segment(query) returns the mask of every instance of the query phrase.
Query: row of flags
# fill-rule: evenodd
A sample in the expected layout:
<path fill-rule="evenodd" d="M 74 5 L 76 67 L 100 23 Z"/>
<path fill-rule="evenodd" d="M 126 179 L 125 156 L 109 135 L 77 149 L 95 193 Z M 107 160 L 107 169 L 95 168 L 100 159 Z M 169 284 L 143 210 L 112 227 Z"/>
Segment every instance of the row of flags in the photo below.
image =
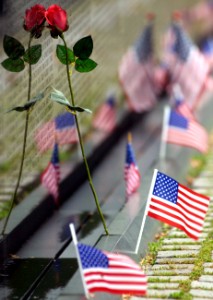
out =
<path fill-rule="evenodd" d="M 157 102 L 158 96 L 164 91 L 169 94 L 176 83 L 180 86 L 190 110 L 195 111 L 202 95 L 207 88 L 207 85 L 210 78 L 210 66 L 204 55 L 194 43 L 180 23 L 179 14 L 174 14 L 172 22 L 165 34 L 164 39 L 161 62 L 158 65 L 154 60 L 153 38 L 154 18 L 149 18 L 148 23 L 145 27 L 142 34 L 133 46 L 129 48 L 123 56 L 120 63 L 118 71 L 118 77 L 123 91 L 126 96 L 129 109 L 139 113 L 151 109 Z"/>
<path fill-rule="evenodd" d="M 170 89 L 173 93 L 173 106 L 166 107 L 162 124 L 162 132 L 161 149 L 165 149 L 165 145 L 169 143 L 194 148 L 203 153 L 208 151 L 208 136 L 206 130 L 197 120 L 194 114 L 197 102 L 205 86 L 205 82 L 208 76 L 208 66 L 197 48 L 188 37 L 179 23 L 175 21 L 171 26 L 166 37 L 162 69 L 169 79 Z M 74 243 L 85 293 L 88 299 L 92 293 L 101 292 L 141 296 L 146 295 L 148 284 L 146 275 L 139 265 L 126 255 L 108 252 L 78 242 L 75 233 L 72 223 L 70 228 Z M 146 217 L 148 216 L 175 227 L 185 232 L 190 238 L 198 240 L 202 231 L 205 217 L 208 209 L 210 198 L 194 191 L 183 185 L 164 173 L 154 170 L 142 223 L 144 228 Z M 127 97 L 129 106 L 133 111 L 140 112 L 151 109 L 156 102 L 156 98 L 159 92 L 159 86 L 154 75 L 153 46 L 152 40 L 153 28 L 153 19 L 151 18 L 141 37 L 122 59 L 119 69 L 119 80 Z M 72 114 L 66 113 L 65 123 L 59 123 L 59 118 L 45 125 L 52 130 L 51 136 L 52 140 L 44 147 L 45 141 L 41 141 L 46 131 L 36 133 L 36 139 L 39 150 L 42 152 L 52 148 L 53 152 L 51 160 L 41 176 L 41 180 L 55 199 L 56 204 L 58 203 L 60 174 L 58 146 L 65 143 L 70 143 L 70 137 L 66 140 L 70 127 L 75 128 L 75 123 L 71 122 Z M 127 199 L 139 189 L 141 181 L 141 176 L 136 161 L 131 135 L 129 132 L 127 140 L 124 170 L 125 194 Z M 115 116 L 114 98 L 110 98 L 103 105 L 94 119 L 94 125 L 109 132 L 116 127 Z M 73 141 L 78 142 L 77 138 Z"/>
<path fill-rule="evenodd" d="M 164 159 L 166 154 L 166 144 L 169 143 L 181 146 L 193 148 L 202 153 L 206 153 L 208 150 L 208 134 L 204 127 L 197 121 L 195 116 L 189 108 L 188 104 L 184 100 L 179 86 L 176 85 L 174 90 L 173 101 L 173 107 L 166 106 L 165 109 L 162 125 L 162 134 L 160 150 L 160 159 Z M 60 180 L 59 171 L 59 160 L 58 147 L 66 141 L 68 142 L 74 139 L 69 137 L 67 139 L 65 136 L 73 133 L 74 123 L 66 120 L 74 119 L 72 114 L 67 112 L 59 116 L 61 117 L 55 119 L 60 121 L 64 115 L 66 122 L 60 123 L 67 126 L 56 126 L 57 130 L 61 129 L 60 134 L 55 134 L 55 143 L 53 146 L 53 151 L 51 160 L 47 167 L 42 174 L 41 181 L 47 188 L 55 200 L 55 203 L 58 203 L 58 188 Z M 132 138 L 129 132 L 126 148 L 126 155 L 124 169 L 125 190 L 126 198 L 127 198 L 137 191 L 140 186 L 141 176 L 136 162 L 134 150 L 132 144 Z M 107 122 L 112 114 L 111 109 L 112 105 L 111 103 L 112 99 L 108 99 L 110 100 L 109 104 L 104 104 L 103 109 L 100 109 L 99 120 L 101 124 Z M 105 107 L 109 105 L 109 109 Z M 101 113 L 105 110 L 105 114 Z M 108 123 L 106 128 L 109 128 Z"/>
<path fill-rule="evenodd" d="M 83 244 L 77 242 L 73 224 L 69 224 L 75 246 L 86 298 L 89 298 L 90 294 L 98 292 L 102 292 L 116 294 L 124 294 L 142 296 L 147 294 L 148 284 L 147 276 L 139 265 L 134 262 L 131 258 L 126 255 L 110 252 L 103 251 L 91 246 Z M 209 205 L 210 197 L 203 195 L 192 190 L 178 182 L 169 176 L 155 169 L 150 186 L 150 188 L 142 224 L 144 229 L 145 221 L 147 216 L 153 218 L 177 228 L 185 232 L 192 239 L 198 240 L 202 230 L 205 218 Z"/>

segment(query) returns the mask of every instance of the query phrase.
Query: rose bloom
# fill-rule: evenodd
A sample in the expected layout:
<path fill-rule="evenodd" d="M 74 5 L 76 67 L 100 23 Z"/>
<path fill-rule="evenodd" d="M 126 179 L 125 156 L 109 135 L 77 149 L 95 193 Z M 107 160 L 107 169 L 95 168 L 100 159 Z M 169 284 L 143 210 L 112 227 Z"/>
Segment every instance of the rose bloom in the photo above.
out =
<path fill-rule="evenodd" d="M 27 9 L 25 13 L 24 24 L 24 29 L 34 34 L 36 38 L 41 36 L 41 32 L 43 29 L 43 25 L 45 21 L 45 11 L 46 11 L 45 7 L 39 4 L 37 4 L 35 5 L 29 9 Z"/>
<path fill-rule="evenodd" d="M 67 15 L 66 11 L 62 9 L 59 5 L 54 4 L 50 6 L 49 7 L 45 14 L 45 16 L 50 28 L 51 28 L 51 34 L 55 35 L 56 36 L 62 32 L 66 31 L 68 28 Z"/>

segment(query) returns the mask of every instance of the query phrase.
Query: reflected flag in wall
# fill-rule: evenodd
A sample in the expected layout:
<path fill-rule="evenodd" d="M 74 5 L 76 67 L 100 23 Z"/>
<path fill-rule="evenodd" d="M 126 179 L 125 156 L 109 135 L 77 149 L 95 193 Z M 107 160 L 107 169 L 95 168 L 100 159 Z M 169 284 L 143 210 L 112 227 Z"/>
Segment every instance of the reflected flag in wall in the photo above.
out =
<path fill-rule="evenodd" d="M 121 85 L 126 96 L 129 109 L 138 113 L 149 110 L 156 104 L 156 98 L 154 73 L 153 54 L 153 23 L 151 18 L 139 38 L 133 47 L 129 48 L 122 58 L 119 66 L 118 75 Z"/>
<path fill-rule="evenodd" d="M 59 145 L 78 143 L 78 138 L 74 116 L 70 113 L 66 112 L 59 115 L 53 120 L 47 122 L 37 129 L 36 133 L 35 134 L 35 140 L 37 147 L 40 152 L 44 152 L 50 149 L 54 146 L 55 140 L 55 136 L 57 139 L 57 141 Z"/>
<path fill-rule="evenodd" d="M 124 169 L 124 175 L 126 195 L 127 198 L 132 194 L 136 192 L 138 189 L 140 185 L 141 176 L 137 165 L 136 163 L 135 156 L 131 141 L 132 139 L 130 133 L 128 135 L 128 141 L 126 147 L 126 157 Z"/>
<path fill-rule="evenodd" d="M 155 170 L 153 177 L 151 186 L 150 197 L 148 200 L 149 205 L 148 206 L 147 215 L 158 220 L 166 223 L 182 230 L 191 238 L 198 240 L 200 236 L 203 227 L 204 221 L 209 205 L 210 197 L 200 194 L 179 183 L 172 178 L 162 173 L 157 170 Z"/>
<path fill-rule="evenodd" d="M 104 132 L 110 133 L 111 132 L 115 129 L 116 125 L 116 104 L 115 100 L 113 96 L 111 96 L 104 102 L 98 110 L 93 120 L 92 124 L 94 128 L 100 130 Z"/>
<path fill-rule="evenodd" d="M 56 143 L 55 142 L 54 146 L 51 159 L 48 165 L 41 175 L 41 182 L 44 187 L 46 187 L 49 192 L 53 197 L 56 204 L 58 205 L 59 193 L 60 170 L 59 161 L 59 157 L 58 144 Z"/>
<path fill-rule="evenodd" d="M 115 294 L 145 295 L 147 288 L 147 279 L 140 266 L 133 261 L 132 259 L 125 255 L 118 254 L 106 252 L 90 246 L 84 244 L 78 243 L 77 246 L 81 262 L 83 275 L 86 285 L 86 287 L 89 293 L 99 292 L 103 292 Z"/>
<path fill-rule="evenodd" d="M 175 111 L 169 108 L 168 117 L 168 121 L 166 125 L 165 123 L 166 128 L 165 129 L 164 141 L 168 143 L 171 143 L 183 146 L 194 148 L 200 152 L 205 153 L 208 151 L 208 135 L 206 131 L 203 126 L 200 125 L 197 121 L 188 119 Z"/>

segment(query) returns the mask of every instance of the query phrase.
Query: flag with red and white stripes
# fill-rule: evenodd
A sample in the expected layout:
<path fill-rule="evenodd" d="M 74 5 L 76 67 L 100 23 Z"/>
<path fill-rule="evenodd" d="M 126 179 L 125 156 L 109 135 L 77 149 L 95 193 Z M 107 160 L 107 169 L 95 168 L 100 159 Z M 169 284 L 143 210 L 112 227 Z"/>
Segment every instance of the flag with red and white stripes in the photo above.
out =
<path fill-rule="evenodd" d="M 54 147 L 52 154 L 51 160 L 46 168 L 41 175 L 41 182 L 44 187 L 46 187 L 49 192 L 53 197 L 55 201 L 56 204 L 58 204 L 59 194 L 59 188 L 60 174 L 59 157 L 58 144 L 56 143 L 55 142 Z"/>
<path fill-rule="evenodd" d="M 49 121 L 45 123 L 36 130 L 35 137 L 36 146 L 40 152 L 44 152 L 54 147 L 55 139 L 56 138 L 59 145 L 72 144 L 74 144 L 78 142 L 78 136 L 76 128 L 76 125 L 74 117 L 71 113 L 67 112 L 60 114 L 53 120 Z"/>
<path fill-rule="evenodd" d="M 208 150 L 208 136 L 207 132 L 204 127 L 199 124 L 196 120 L 192 120 L 188 119 L 182 115 L 173 110 L 169 109 L 168 117 L 168 121 L 165 125 L 164 131 L 165 129 L 164 141 L 168 143 L 171 143 L 183 146 L 194 148 L 199 151 L 205 154 Z"/>
<path fill-rule="evenodd" d="M 84 244 L 78 243 L 77 246 L 81 262 L 83 275 L 86 285 L 86 287 L 89 293 L 99 292 L 103 292 L 115 294 L 145 295 L 147 291 L 147 280 L 146 276 L 139 265 L 135 263 L 132 259 L 125 255 L 118 254 L 102 251 L 94 247 L 89 246 Z"/>
<path fill-rule="evenodd" d="M 104 102 L 98 110 L 93 120 L 92 124 L 94 128 L 108 133 L 112 132 L 115 129 L 116 125 L 116 103 L 114 97 L 111 96 Z"/>
<path fill-rule="evenodd" d="M 145 28 L 140 38 L 136 42 L 134 46 L 127 50 L 123 57 L 119 66 L 118 75 L 121 85 L 126 96 L 128 105 L 130 110 L 137 112 L 141 112 L 149 110 L 156 104 L 156 90 L 154 75 L 153 52 L 153 43 L 152 39 L 153 29 L 153 25 L 150 21 Z"/>
<path fill-rule="evenodd" d="M 198 240 L 202 231 L 203 226 L 205 217 L 209 206 L 210 197 L 200 194 L 179 183 L 172 178 L 162 173 L 157 170 L 155 170 L 152 183 L 153 188 L 150 193 L 151 195 L 149 201 L 148 211 L 147 215 L 160 221 L 166 223 L 179 229 L 184 231 L 188 236 L 196 240 Z"/>
<path fill-rule="evenodd" d="M 136 163 L 134 151 L 132 146 L 131 141 L 128 141 L 126 148 L 126 158 L 124 170 L 124 177 L 126 188 L 126 196 L 129 197 L 129 196 L 137 191 L 140 185 L 141 176 L 137 165 Z"/>

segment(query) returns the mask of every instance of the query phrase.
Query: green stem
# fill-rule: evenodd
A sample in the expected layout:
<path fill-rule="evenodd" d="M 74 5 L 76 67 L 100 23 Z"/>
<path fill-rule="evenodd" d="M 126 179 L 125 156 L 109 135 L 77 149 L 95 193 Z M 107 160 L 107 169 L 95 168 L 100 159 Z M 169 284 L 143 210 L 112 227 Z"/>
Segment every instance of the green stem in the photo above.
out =
<path fill-rule="evenodd" d="M 2 235 L 6 234 L 5 233 L 6 228 L 15 203 L 17 202 L 17 193 L 19 188 L 22 175 L 23 168 L 26 150 L 27 139 L 28 127 L 29 121 L 29 117 L 30 111 L 28 110 L 27 109 L 26 114 L 25 125 L 22 152 L 21 161 L 18 176 L 16 184 L 13 195 L 11 201 L 11 203 L 9 211 L 5 221 L 4 226 L 2 231 Z M 27 101 L 29 101 L 31 97 L 31 92 L 32 74 L 32 70 L 31 63 L 29 63 L 28 76 L 29 74 L 28 86 L 28 90 Z M 28 44 L 28 49 L 30 49 L 31 42 L 33 37 L 30 35 L 29 41 Z"/>
<path fill-rule="evenodd" d="M 78 118 L 77 117 L 77 112 L 74 116 L 75 118 L 76 126 L 78 134 L 80 146 L 82 154 L 83 159 L 87 173 L 88 179 L 88 181 L 94 197 L 97 209 L 103 224 L 105 232 L 108 236 L 108 231 L 103 214 L 102 213 L 97 195 L 97 194 L 94 187 L 90 171 L 89 167 L 85 153 L 83 143 L 79 126 Z M 66 42 L 63 35 L 61 35 L 61 37 L 64 43 L 64 45 L 66 49 L 66 56 L 67 62 L 66 67 L 68 83 L 71 97 L 72 105 L 75 106 L 74 94 L 73 93 L 69 71 L 68 58 L 68 50 Z"/>

